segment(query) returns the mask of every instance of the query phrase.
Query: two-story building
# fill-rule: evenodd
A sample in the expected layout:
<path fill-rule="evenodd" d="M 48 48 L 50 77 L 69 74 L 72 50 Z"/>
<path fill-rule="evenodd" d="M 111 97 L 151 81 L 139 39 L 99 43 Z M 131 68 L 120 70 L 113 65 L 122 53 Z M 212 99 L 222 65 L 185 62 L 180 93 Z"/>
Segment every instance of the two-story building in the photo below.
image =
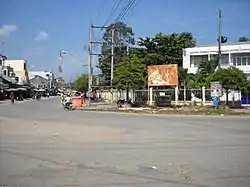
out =
<path fill-rule="evenodd" d="M 21 85 L 27 85 L 29 84 L 29 80 L 27 68 L 27 61 L 25 60 L 5 60 L 5 66 L 9 66 L 13 68 L 14 70 L 15 75 L 17 78 L 18 84 Z"/>
<path fill-rule="evenodd" d="M 232 44 L 228 43 L 222 44 L 221 49 L 222 54 L 221 59 L 221 67 L 224 68 L 232 66 L 236 67 L 243 71 L 248 77 L 249 80 L 250 78 L 250 42 L 239 42 Z M 205 45 L 203 46 L 195 46 L 197 47 L 183 49 L 183 67 L 187 69 L 189 73 L 196 73 L 197 70 L 199 65 L 202 61 L 213 60 L 217 59 L 218 55 L 218 45 Z"/>

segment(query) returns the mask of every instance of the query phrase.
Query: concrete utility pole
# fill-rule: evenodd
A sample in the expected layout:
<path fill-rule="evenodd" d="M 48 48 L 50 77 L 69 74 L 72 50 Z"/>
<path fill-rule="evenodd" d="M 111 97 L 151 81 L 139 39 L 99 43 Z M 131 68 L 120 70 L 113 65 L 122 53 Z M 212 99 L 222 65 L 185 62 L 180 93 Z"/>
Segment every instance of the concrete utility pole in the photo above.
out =
<path fill-rule="evenodd" d="M 221 44 L 222 40 L 221 42 L 222 34 L 222 16 L 221 9 L 219 9 L 218 24 L 218 34 L 219 32 L 218 36 L 219 34 L 218 39 L 218 69 L 222 68 L 221 67 Z"/>
<path fill-rule="evenodd" d="M 105 42 L 95 41 L 93 41 L 93 30 L 96 29 L 106 29 L 109 27 L 99 26 L 93 26 L 91 23 L 90 30 L 90 34 L 89 49 L 89 61 L 88 65 L 89 69 L 88 67 L 89 75 L 89 90 L 91 90 L 91 87 L 93 83 L 92 81 L 93 75 L 92 59 L 92 56 L 98 56 L 102 54 L 99 54 L 93 53 L 93 44 L 101 45 Z"/>
<path fill-rule="evenodd" d="M 90 39 L 89 46 L 89 56 L 88 71 L 88 90 L 90 93 L 92 86 L 91 88 L 92 84 L 92 44 L 93 40 L 92 42 L 93 38 L 93 27 L 91 23 L 90 28 L 89 38 L 90 36 L 89 41 Z"/>
<path fill-rule="evenodd" d="M 111 84 L 111 88 L 113 85 L 113 78 L 114 64 L 114 34 L 115 30 L 116 29 L 112 28 L 111 33 L 111 43 L 112 47 L 111 52 L 111 80 L 110 78 Z"/>

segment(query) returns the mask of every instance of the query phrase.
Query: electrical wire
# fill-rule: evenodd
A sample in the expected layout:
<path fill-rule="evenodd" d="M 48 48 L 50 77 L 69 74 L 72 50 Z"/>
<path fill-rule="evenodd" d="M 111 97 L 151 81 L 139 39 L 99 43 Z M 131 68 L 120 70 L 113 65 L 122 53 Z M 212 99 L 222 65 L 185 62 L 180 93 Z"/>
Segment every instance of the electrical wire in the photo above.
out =
<path fill-rule="evenodd" d="M 137 0 L 129 0 L 127 4 L 122 10 L 116 19 L 116 23 L 117 22 L 123 21 L 122 20 L 130 10 L 133 5 L 136 1 Z"/>

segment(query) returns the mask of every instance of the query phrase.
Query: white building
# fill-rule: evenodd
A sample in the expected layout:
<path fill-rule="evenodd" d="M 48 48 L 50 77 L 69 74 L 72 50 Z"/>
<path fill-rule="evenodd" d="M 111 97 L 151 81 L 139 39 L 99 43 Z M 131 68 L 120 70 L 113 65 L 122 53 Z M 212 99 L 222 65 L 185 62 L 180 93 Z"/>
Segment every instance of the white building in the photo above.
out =
<path fill-rule="evenodd" d="M 234 66 L 238 68 L 248 75 L 248 79 L 250 79 L 250 42 L 241 42 L 232 44 L 228 43 L 222 44 L 221 49 L 222 54 L 221 61 L 221 67 L 224 68 L 232 66 Z M 196 73 L 196 72 L 201 61 L 208 60 L 212 60 L 217 59 L 218 51 L 218 45 L 206 45 L 202 46 L 198 46 L 191 48 L 187 48 L 183 50 L 183 67 L 187 69 L 189 73 Z"/>
<path fill-rule="evenodd" d="M 5 66 L 9 66 L 13 68 L 14 70 L 15 76 L 18 77 L 18 84 L 22 85 L 29 84 L 29 80 L 27 68 L 27 61 L 25 60 L 6 60 L 4 61 L 5 65 Z"/>

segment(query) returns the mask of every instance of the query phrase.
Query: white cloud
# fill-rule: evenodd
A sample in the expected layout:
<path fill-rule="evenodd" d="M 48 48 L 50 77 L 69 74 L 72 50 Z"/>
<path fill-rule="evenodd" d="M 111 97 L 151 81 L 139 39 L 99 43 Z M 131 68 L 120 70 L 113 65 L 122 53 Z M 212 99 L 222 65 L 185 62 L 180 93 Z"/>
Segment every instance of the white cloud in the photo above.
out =
<path fill-rule="evenodd" d="M 18 27 L 15 25 L 2 25 L 4 26 L 0 27 L 0 36 L 5 37 L 7 37 L 12 33 L 16 31 L 17 31 Z"/>
<path fill-rule="evenodd" d="M 44 31 L 39 31 L 41 32 L 38 32 L 34 40 L 37 42 L 44 41 L 44 40 L 48 40 L 49 39 L 49 35 Z"/>

